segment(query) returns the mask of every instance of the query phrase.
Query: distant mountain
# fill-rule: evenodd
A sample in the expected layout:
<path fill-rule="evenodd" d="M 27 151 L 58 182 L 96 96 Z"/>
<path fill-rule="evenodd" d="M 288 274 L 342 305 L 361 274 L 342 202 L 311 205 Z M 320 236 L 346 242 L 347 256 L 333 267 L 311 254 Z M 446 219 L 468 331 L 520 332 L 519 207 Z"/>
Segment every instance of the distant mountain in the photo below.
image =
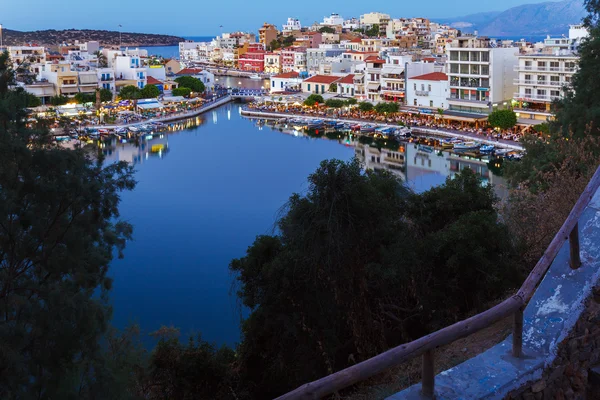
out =
<path fill-rule="evenodd" d="M 472 32 L 477 30 L 480 35 L 495 36 L 510 36 L 556 35 L 566 33 L 570 24 L 579 23 L 586 14 L 582 0 L 562 0 L 564 1 L 521 5 L 501 12 L 480 13 L 457 18 L 441 20 L 465 32 Z"/>
<path fill-rule="evenodd" d="M 80 42 L 93 41 L 98 41 L 102 46 L 117 45 L 120 43 L 124 46 L 162 46 L 175 45 L 185 40 L 180 37 L 167 35 L 136 33 L 100 30 L 78 29 L 58 30 L 22 31 L 18 31 L 3 29 L 3 45 L 14 46 L 29 44 L 46 45 L 56 45 L 66 43 L 74 43 L 76 39 Z"/>

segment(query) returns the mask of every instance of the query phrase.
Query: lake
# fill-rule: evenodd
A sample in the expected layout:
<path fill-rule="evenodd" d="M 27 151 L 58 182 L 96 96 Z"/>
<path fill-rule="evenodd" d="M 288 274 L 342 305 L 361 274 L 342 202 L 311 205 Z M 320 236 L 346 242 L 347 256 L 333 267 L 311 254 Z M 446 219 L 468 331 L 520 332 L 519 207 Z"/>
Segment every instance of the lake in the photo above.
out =
<path fill-rule="evenodd" d="M 349 160 L 356 154 L 371 168 L 391 168 L 415 189 L 421 191 L 442 183 L 446 176 L 467 165 L 473 168 L 487 180 L 495 181 L 484 162 L 427 152 L 412 144 L 402 144 L 402 152 L 379 149 L 344 138 L 333 140 L 305 136 L 302 132 L 283 125 L 271 126 L 260 121 L 243 118 L 240 114 L 241 104 L 232 103 L 181 124 L 190 128 L 145 139 L 137 144 L 111 142 L 104 149 L 109 161 L 126 160 L 135 163 L 137 186 L 133 191 L 122 194 L 121 217 L 134 225 L 134 240 L 127 245 L 124 259 L 113 261 L 110 272 L 114 282 L 111 298 L 114 308 L 113 324 L 121 328 L 131 322 L 138 322 L 144 332 L 151 332 L 163 325 L 179 327 L 183 334 L 201 331 L 205 340 L 231 344 L 238 342 L 240 317 L 235 295 L 230 293 L 233 278 L 227 269 L 231 259 L 243 256 L 257 235 L 272 233 L 278 212 L 292 193 L 307 190 L 306 178 L 325 159 L 335 158 Z"/>

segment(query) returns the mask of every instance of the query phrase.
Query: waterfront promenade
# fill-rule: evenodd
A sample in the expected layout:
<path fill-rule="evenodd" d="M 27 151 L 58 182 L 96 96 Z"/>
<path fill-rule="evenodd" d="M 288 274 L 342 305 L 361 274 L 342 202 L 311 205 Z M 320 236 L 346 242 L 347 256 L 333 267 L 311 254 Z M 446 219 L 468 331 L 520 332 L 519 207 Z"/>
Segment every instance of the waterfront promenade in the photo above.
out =
<path fill-rule="evenodd" d="M 229 95 L 227 95 L 205 103 L 201 106 L 188 112 L 181 112 L 167 115 L 162 117 L 158 117 L 124 124 L 100 125 L 95 125 L 94 128 L 105 129 L 111 129 L 133 127 L 153 122 L 157 122 L 166 123 L 195 117 L 213 109 L 228 103 L 234 99 Z"/>
<path fill-rule="evenodd" d="M 411 128 L 415 133 L 426 135 L 431 135 L 455 138 L 467 141 L 474 140 L 486 144 L 491 144 L 500 147 L 513 150 L 522 151 L 523 147 L 516 142 L 502 139 L 494 140 L 476 134 L 445 129 L 424 127 L 420 126 L 416 126 Z M 362 124 L 367 123 L 380 126 L 398 128 L 398 124 L 393 124 L 380 122 L 376 122 L 369 120 L 352 119 L 340 117 L 335 118 L 322 116 L 309 116 L 300 114 L 284 113 L 269 111 L 270 112 L 242 109 L 242 116 L 255 117 L 265 119 L 277 119 L 293 117 L 304 118 L 316 118 L 329 121 L 341 121 L 358 124 Z"/>

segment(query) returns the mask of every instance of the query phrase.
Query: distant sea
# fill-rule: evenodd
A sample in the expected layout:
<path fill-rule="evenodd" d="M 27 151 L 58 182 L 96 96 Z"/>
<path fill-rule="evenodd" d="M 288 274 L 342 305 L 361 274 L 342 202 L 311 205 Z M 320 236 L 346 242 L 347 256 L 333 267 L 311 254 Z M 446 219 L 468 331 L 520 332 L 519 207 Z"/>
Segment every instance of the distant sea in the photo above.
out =
<path fill-rule="evenodd" d="M 161 56 L 165 58 L 179 58 L 179 49 L 177 45 L 173 46 L 155 46 L 139 47 L 142 49 L 146 49 L 149 55 Z M 183 37 L 188 40 L 192 40 L 198 42 L 205 42 L 212 41 L 216 36 L 194 36 L 190 37 Z"/>

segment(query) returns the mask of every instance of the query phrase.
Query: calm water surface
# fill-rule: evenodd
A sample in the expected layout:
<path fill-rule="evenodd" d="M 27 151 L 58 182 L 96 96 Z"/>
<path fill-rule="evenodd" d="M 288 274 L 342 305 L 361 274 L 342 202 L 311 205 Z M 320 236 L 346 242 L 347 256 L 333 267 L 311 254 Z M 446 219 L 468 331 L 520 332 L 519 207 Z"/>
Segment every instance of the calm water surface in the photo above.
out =
<path fill-rule="evenodd" d="M 422 151 L 413 144 L 402 145 L 402 152 L 390 152 L 343 139 L 339 141 L 307 137 L 292 128 L 281 126 L 272 127 L 240 117 L 240 104 L 229 104 L 206 114 L 194 121 L 199 126 L 141 141 L 140 145 L 114 143 L 105 148 L 109 160 L 125 160 L 135 163 L 138 184 L 134 191 L 122 194 L 121 217 L 134 225 L 134 241 L 128 243 L 124 259 L 114 261 L 111 270 L 114 286 L 111 296 L 114 307 L 114 325 L 121 327 L 136 321 L 147 333 L 164 325 L 179 327 L 184 334 L 201 331 L 205 340 L 232 344 L 239 341 L 239 314 L 236 307 L 236 296 L 230 294 L 232 279 L 227 267 L 231 259 L 241 257 L 258 234 L 271 234 L 278 212 L 293 192 L 302 192 L 307 188 L 306 179 L 324 159 L 336 158 L 346 160 L 356 155 L 372 168 L 395 167 L 395 172 L 419 191 L 441 184 L 446 176 L 467 165 L 479 172 L 487 180 L 493 179 L 485 163 Z"/>

